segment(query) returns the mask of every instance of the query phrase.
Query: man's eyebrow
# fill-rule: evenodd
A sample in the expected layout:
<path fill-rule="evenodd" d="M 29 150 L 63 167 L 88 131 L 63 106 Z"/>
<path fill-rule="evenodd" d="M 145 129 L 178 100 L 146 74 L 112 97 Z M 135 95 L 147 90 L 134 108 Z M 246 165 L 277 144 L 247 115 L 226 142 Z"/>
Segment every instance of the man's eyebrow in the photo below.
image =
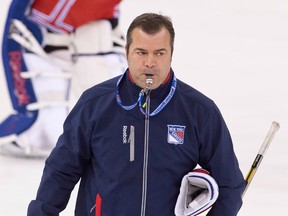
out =
<path fill-rule="evenodd" d="M 133 50 L 138 51 L 148 51 L 142 48 L 136 48 Z"/>
<path fill-rule="evenodd" d="M 156 52 L 167 51 L 167 49 L 163 48 L 155 50 Z"/>
<path fill-rule="evenodd" d="M 154 50 L 154 52 L 158 52 L 167 51 L 167 49 L 163 48 L 159 49 Z M 142 48 L 136 48 L 133 50 L 138 51 L 143 51 L 147 52 L 147 50 Z"/>

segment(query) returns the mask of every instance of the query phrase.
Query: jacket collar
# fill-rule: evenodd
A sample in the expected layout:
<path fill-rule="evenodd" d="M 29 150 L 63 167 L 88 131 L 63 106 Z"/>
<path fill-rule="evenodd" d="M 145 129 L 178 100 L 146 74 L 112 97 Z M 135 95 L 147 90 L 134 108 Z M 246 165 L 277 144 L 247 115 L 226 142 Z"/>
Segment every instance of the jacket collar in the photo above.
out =
<path fill-rule="evenodd" d="M 127 69 L 125 73 L 121 76 L 117 83 L 116 90 L 116 101 L 122 108 L 126 110 L 130 110 L 134 109 L 138 104 L 140 109 L 140 110 L 145 116 L 146 114 L 142 106 L 146 96 L 141 88 L 135 84 L 131 78 L 129 78 L 129 70 Z M 152 116 L 157 115 L 162 109 L 166 107 L 171 99 L 172 99 L 175 92 L 176 91 L 177 81 L 171 68 L 170 74 L 165 82 L 156 89 L 150 91 L 150 111 L 148 111 L 149 115 Z"/>

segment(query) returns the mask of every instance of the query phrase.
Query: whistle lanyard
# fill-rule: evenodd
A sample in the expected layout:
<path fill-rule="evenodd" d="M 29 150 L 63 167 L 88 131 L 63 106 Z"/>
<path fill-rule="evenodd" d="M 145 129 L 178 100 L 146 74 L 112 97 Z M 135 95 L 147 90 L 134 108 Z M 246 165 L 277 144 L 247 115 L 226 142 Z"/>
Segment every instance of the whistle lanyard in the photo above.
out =
<path fill-rule="evenodd" d="M 130 105 L 123 105 L 122 101 L 120 97 L 119 89 L 119 85 L 122 80 L 124 76 L 124 74 L 123 74 L 118 81 L 116 87 L 116 100 L 117 102 L 123 109 L 128 110 L 132 110 L 138 104 L 140 111 L 146 116 L 154 116 L 158 114 L 169 102 L 172 98 L 175 92 L 177 84 L 177 80 L 174 74 L 173 77 L 169 93 L 168 94 L 166 97 L 154 111 L 150 114 L 145 112 L 142 105 L 142 100 L 144 96 L 145 92 L 143 88 L 139 93 L 138 99 L 137 100 L 134 104 Z M 145 107 L 145 104 L 144 105 Z"/>

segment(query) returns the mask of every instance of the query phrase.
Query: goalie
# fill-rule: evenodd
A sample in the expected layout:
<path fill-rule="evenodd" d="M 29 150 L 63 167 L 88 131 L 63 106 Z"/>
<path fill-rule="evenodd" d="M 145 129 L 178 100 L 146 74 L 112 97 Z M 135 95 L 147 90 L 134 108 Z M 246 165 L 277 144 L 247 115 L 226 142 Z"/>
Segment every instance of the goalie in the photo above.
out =
<path fill-rule="evenodd" d="M 106 79 L 123 73 L 126 66 L 124 47 L 124 39 L 118 25 L 120 0 L 101 1 L 97 0 L 82 0 L 80 5 L 79 1 L 49 1 L 37 0 L 33 1 L 23 0 L 13 0 L 10 6 L 3 37 L 2 56 L 5 74 L 13 111 L 0 124 L 0 153 L 24 156 L 46 157 L 54 146 L 62 130 L 62 124 L 72 106 L 84 90 Z"/>

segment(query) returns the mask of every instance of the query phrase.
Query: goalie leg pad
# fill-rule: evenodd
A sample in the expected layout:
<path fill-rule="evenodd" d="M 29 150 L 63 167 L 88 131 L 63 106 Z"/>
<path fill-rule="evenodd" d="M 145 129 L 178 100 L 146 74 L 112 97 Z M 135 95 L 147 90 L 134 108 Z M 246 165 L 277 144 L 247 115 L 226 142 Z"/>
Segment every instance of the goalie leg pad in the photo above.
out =
<path fill-rule="evenodd" d="M 64 72 L 56 65 L 52 65 L 36 55 L 30 53 L 24 55 L 25 62 L 29 71 L 23 72 L 19 75 L 30 77 L 27 80 L 31 80 L 34 88 L 37 99 L 37 101 L 27 104 L 25 112 L 21 113 L 17 113 L 9 116 L 5 121 L 0 124 L 0 144 L 7 144 L 7 142 L 14 142 L 28 154 L 38 154 L 37 152 L 48 154 L 54 146 L 62 130 L 62 125 L 67 115 L 68 111 L 67 92 L 69 84 L 69 79 L 58 75 Z M 46 76 L 41 75 L 43 71 Z M 30 121 L 31 116 L 34 118 Z M 37 74 L 34 77 L 33 74 Z M 38 115 L 32 115 L 34 113 Z"/>
<path fill-rule="evenodd" d="M 71 34 L 71 44 L 70 49 L 73 53 L 74 69 L 72 73 L 71 88 L 71 92 L 70 97 L 73 105 L 82 93 L 82 92 L 96 84 L 113 77 L 122 74 L 125 70 L 127 66 L 124 48 L 121 43 L 121 38 L 117 43 L 117 48 L 113 45 L 117 37 L 121 35 L 118 28 L 113 30 L 109 21 L 105 20 L 91 22 L 76 29 L 75 32 Z"/>
<path fill-rule="evenodd" d="M 113 44 L 112 41 L 112 27 L 109 21 L 107 20 L 99 20 L 97 21 L 89 22 L 89 23 L 77 28 L 74 33 L 71 33 L 72 49 L 75 49 L 75 54 L 90 54 L 110 52 L 112 49 Z"/>

